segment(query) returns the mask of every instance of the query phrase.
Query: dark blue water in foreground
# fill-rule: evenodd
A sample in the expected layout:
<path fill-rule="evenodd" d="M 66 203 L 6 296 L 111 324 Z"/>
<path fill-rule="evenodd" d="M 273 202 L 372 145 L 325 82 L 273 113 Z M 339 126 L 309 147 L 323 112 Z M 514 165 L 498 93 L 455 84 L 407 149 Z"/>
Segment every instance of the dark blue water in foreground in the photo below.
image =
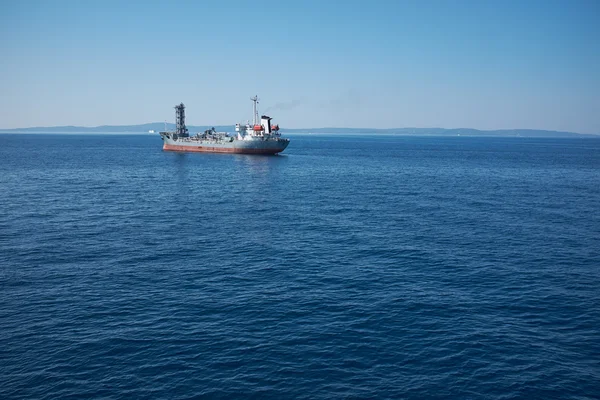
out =
<path fill-rule="evenodd" d="M 163 153 L 158 136 L 0 135 L 0 397 L 45 399 L 88 398 L 335 398 L 599 398 L 600 390 L 600 139 L 443 138 L 294 136 L 285 154 L 276 157 Z"/>

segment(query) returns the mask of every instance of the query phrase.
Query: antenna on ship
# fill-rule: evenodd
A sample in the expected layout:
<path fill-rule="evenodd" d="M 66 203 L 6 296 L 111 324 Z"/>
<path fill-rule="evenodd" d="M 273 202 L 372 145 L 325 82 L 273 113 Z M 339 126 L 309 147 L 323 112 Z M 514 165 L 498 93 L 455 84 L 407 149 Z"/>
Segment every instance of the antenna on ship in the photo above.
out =
<path fill-rule="evenodd" d="M 253 108 L 254 118 L 253 125 L 256 125 L 258 121 L 258 113 L 257 108 L 258 98 L 256 94 L 255 96 L 250 99 L 253 101 Z"/>

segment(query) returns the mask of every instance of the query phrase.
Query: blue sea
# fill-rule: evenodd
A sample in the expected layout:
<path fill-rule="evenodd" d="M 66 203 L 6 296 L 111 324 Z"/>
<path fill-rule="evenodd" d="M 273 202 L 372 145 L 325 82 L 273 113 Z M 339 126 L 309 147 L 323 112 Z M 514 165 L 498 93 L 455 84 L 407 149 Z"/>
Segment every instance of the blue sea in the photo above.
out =
<path fill-rule="evenodd" d="M 270 399 L 462 399 L 600 399 L 600 139 L 538 139 L 514 138 L 293 135 L 288 149 L 279 156 L 163 153 L 158 135 L 4 135 L 0 135 L 0 399 L 210 399 L 239 398 Z"/>

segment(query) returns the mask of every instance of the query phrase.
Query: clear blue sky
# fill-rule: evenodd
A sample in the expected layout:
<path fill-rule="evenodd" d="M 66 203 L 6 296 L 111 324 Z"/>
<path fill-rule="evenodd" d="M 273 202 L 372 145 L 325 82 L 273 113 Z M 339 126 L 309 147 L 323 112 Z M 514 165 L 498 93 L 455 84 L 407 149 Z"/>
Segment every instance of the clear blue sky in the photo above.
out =
<path fill-rule="evenodd" d="M 600 133 L 600 0 L 412 1 L 225 1 L 66 1 L 0 0 L 0 128 L 66 125 L 136 124 L 174 119 L 173 105 L 182 101 L 187 105 L 188 124 L 209 125 L 232 124 L 252 117 L 250 97 L 256 94 L 261 98 L 260 111 L 270 113 L 280 125 L 295 128 L 324 127 L 469 127 L 481 129 L 525 128 Z"/>

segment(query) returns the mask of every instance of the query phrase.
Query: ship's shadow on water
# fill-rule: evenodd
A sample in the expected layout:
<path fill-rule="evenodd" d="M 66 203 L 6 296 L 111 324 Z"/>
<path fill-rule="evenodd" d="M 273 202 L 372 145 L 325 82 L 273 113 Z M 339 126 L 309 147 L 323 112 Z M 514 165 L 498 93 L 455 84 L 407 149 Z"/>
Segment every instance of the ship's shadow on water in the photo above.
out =
<path fill-rule="evenodd" d="M 274 168 L 280 168 L 281 164 L 286 162 L 288 158 L 287 154 L 259 155 L 215 153 L 196 153 L 174 152 L 164 152 L 173 157 L 175 167 L 182 175 L 188 172 L 188 168 L 202 167 L 209 163 L 216 163 L 225 167 L 233 167 L 235 166 L 255 172 L 266 172 Z M 222 172 L 238 173 L 244 171 L 239 171 L 226 169 Z M 233 163 L 228 163 L 228 161 L 233 161 Z"/>
<path fill-rule="evenodd" d="M 274 170 L 272 169 L 280 168 L 283 163 L 287 162 L 287 156 L 279 154 L 277 155 L 234 155 L 234 162 L 240 164 L 240 167 L 245 168 L 252 172 L 259 173 L 264 173 Z"/>
<path fill-rule="evenodd" d="M 295 135 L 284 153 L 276 156 L 162 152 L 160 138 L 141 136 L 0 135 L 0 398 L 263 398 L 267 399 L 396 398 L 598 398 L 600 383 L 600 272 L 600 183 L 600 139 L 516 139 Z"/>

